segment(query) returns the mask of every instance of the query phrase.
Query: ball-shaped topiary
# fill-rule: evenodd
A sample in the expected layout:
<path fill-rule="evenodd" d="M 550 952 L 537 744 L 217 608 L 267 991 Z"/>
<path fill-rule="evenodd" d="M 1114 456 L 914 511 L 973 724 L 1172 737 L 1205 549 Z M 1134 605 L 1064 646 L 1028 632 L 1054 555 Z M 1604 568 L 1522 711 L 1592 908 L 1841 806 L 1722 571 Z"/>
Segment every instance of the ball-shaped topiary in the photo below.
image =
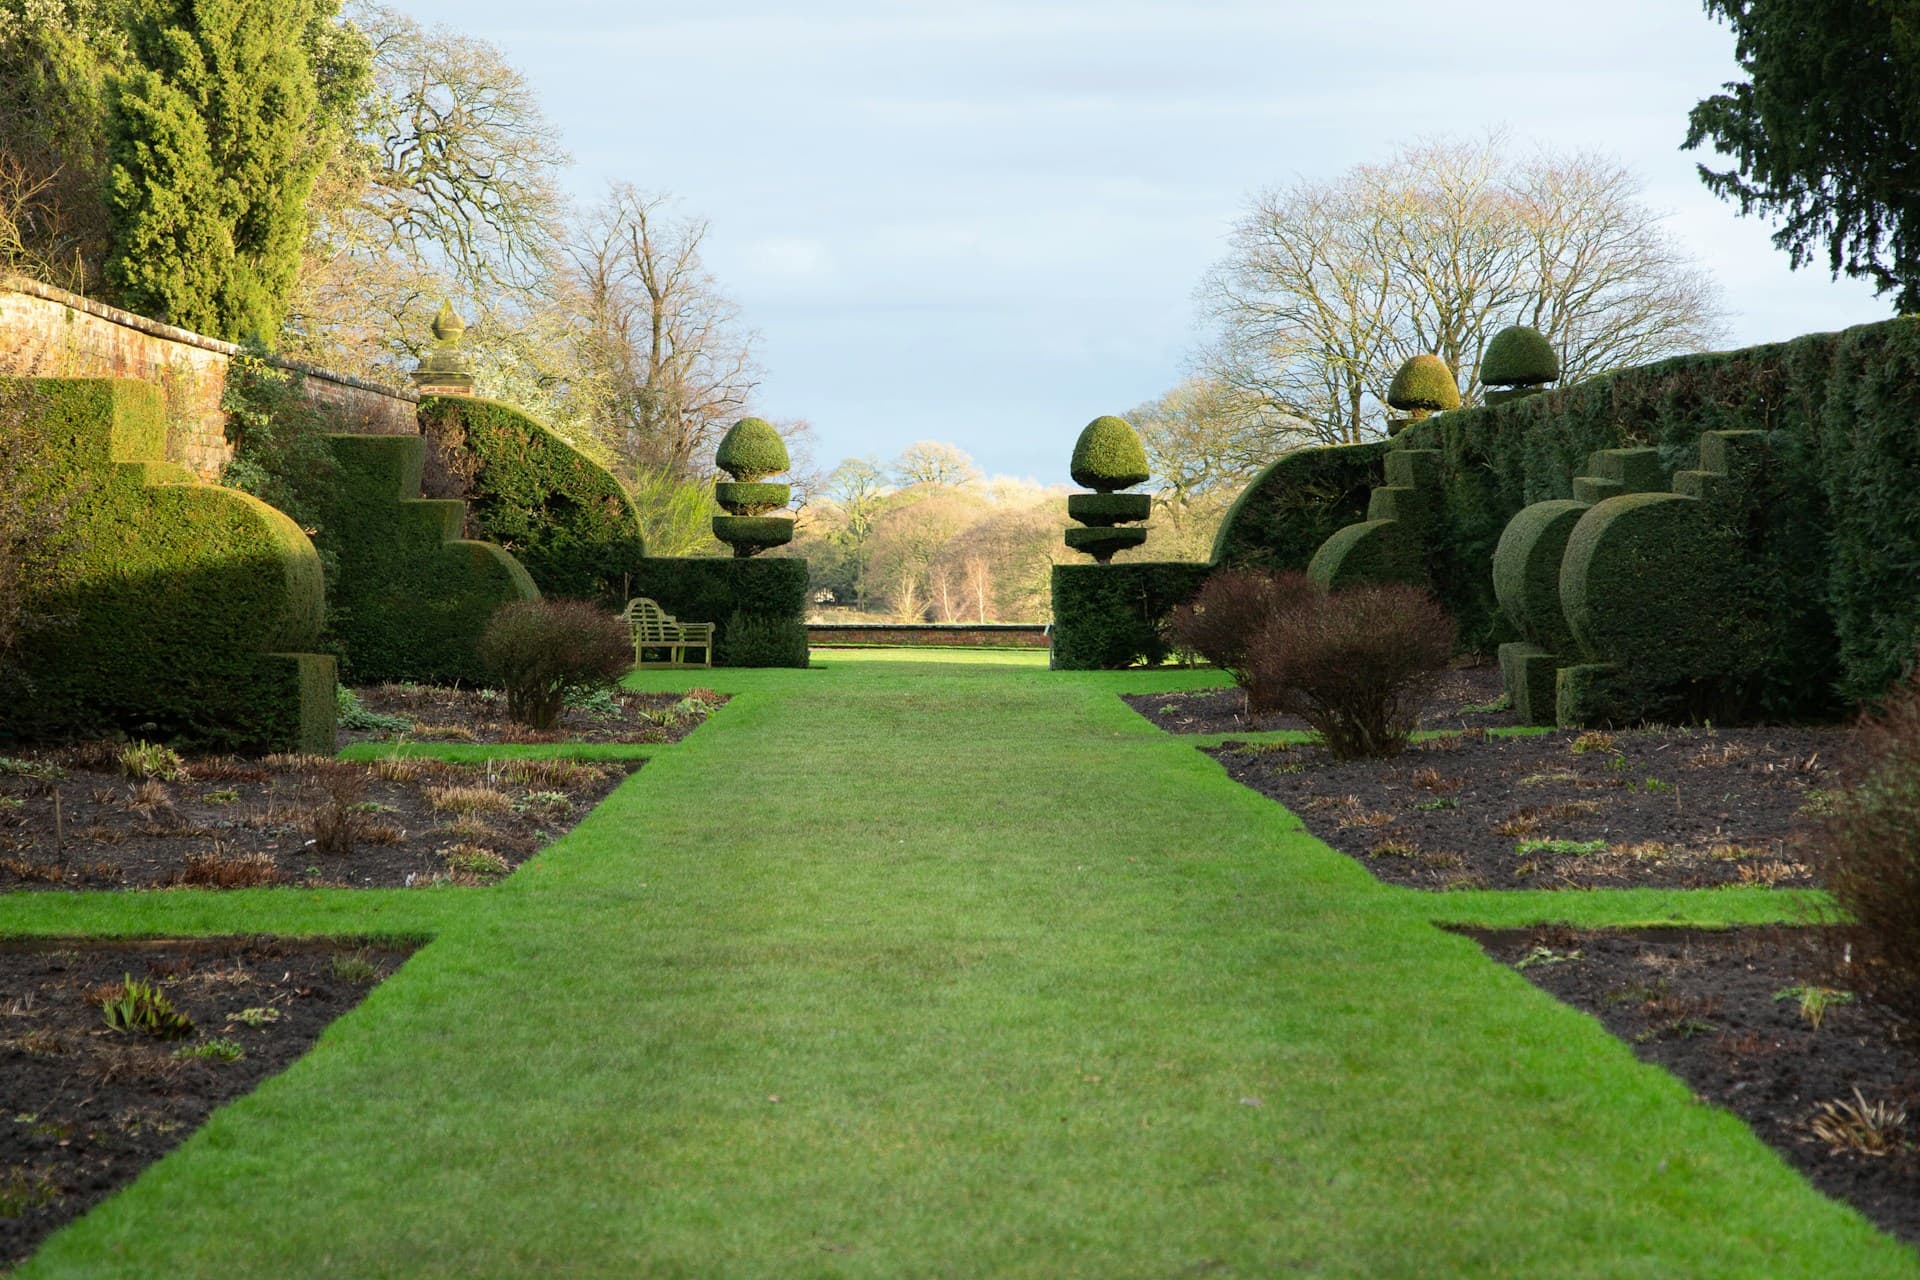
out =
<path fill-rule="evenodd" d="M 1524 325 L 1513 325 L 1499 331 L 1488 342 L 1481 360 L 1480 381 L 1486 386 L 1535 386 L 1557 380 L 1560 375 L 1558 356 L 1549 340 L 1537 330 Z"/>
<path fill-rule="evenodd" d="M 1442 411 L 1459 408 L 1461 400 L 1452 370 L 1438 355 L 1422 354 L 1409 358 L 1396 372 L 1388 391 L 1387 402 L 1393 408 L 1405 411 Z"/>
<path fill-rule="evenodd" d="M 1129 423 L 1117 416 L 1105 415 L 1091 421 L 1079 435 L 1072 454 L 1070 473 L 1076 483 L 1100 493 L 1111 493 L 1145 482 L 1150 474 L 1145 454 L 1138 435 Z"/>
<path fill-rule="evenodd" d="M 745 417 L 734 423 L 720 444 L 716 456 L 717 466 L 739 482 L 755 482 L 787 470 L 791 464 L 787 449 L 774 427 L 764 420 L 756 417 Z"/>

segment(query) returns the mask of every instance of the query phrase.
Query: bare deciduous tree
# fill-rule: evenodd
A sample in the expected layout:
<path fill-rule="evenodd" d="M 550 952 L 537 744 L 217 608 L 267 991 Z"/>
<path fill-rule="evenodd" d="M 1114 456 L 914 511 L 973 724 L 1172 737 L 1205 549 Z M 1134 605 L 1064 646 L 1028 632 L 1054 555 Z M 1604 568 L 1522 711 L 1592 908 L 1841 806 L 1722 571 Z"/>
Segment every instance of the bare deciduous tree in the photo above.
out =
<path fill-rule="evenodd" d="M 1260 195 L 1235 229 L 1228 254 L 1207 277 L 1200 294 L 1217 334 L 1200 361 L 1206 373 L 1238 398 L 1243 410 L 1301 419 L 1320 443 L 1349 442 L 1374 434 L 1372 419 L 1395 368 L 1411 354 L 1435 352 L 1455 368 L 1467 403 L 1477 402 L 1479 357 L 1488 337 L 1510 323 L 1527 323 L 1543 330 L 1560 352 L 1566 381 L 1703 347 L 1721 333 L 1717 288 L 1667 236 L 1658 214 L 1639 202 L 1640 183 L 1624 166 L 1602 156 L 1541 154 L 1515 163 L 1497 136 L 1476 144 L 1441 142 L 1409 145 L 1387 164 L 1357 166 L 1333 183 L 1302 183 Z"/>
<path fill-rule="evenodd" d="M 603 203 L 587 215 L 567 249 L 595 372 L 606 389 L 605 410 L 615 457 L 628 466 L 654 467 L 691 478 L 704 472 L 702 455 L 711 451 L 724 428 L 744 411 L 758 378 L 750 350 L 754 335 L 739 326 L 737 308 L 722 294 L 700 260 L 700 248 L 709 228 L 705 220 L 673 216 L 669 197 L 616 183 Z"/>
<path fill-rule="evenodd" d="M 958 488 L 975 484 L 982 478 L 970 455 L 950 443 L 922 440 L 908 445 L 899 456 L 893 467 L 894 480 L 903 488 L 918 484 L 939 485 Z"/>

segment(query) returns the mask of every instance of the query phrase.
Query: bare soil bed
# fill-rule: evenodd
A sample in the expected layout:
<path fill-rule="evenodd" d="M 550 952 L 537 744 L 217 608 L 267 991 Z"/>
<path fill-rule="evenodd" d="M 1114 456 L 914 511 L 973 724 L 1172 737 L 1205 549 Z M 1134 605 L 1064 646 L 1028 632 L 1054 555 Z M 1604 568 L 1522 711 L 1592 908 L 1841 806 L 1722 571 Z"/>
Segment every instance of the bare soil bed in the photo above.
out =
<path fill-rule="evenodd" d="M 640 763 L 520 759 L 473 766 L 402 757 L 357 764 L 312 756 L 190 758 L 162 776 L 130 776 L 113 743 L 0 760 L 0 890 L 194 887 L 233 888 L 267 885 L 386 887 L 491 883 L 569 830 Z"/>
<path fill-rule="evenodd" d="M 1812 883 L 1797 846 L 1824 814 L 1848 732 L 1844 728 L 1774 727 L 1720 729 L 1678 727 L 1604 733 L 1555 732 L 1536 736 L 1491 737 L 1475 730 L 1414 744 L 1401 757 L 1341 762 L 1314 745 L 1226 743 L 1211 752 L 1236 780 L 1286 805 L 1319 839 L 1357 859 L 1382 881 L 1426 889 L 1493 888 L 1701 887 L 1736 883 L 1799 887 Z"/>
<path fill-rule="evenodd" d="M 353 1007 L 409 953 L 392 944 L 255 938 L 127 943 L 66 940 L 0 941 L 0 1271 L 26 1258 L 46 1235 L 97 1203 L 185 1139 L 218 1105 L 247 1093 L 303 1054 L 328 1024 Z M 128 977 L 156 989 L 191 1026 L 164 1026 L 167 1037 L 109 1026 L 107 1006 L 121 1004 Z"/>
<path fill-rule="evenodd" d="M 394 721 L 376 728 L 342 728 L 340 744 L 401 739 L 426 742 L 507 743 L 593 742 L 598 743 L 670 743 L 682 739 L 728 698 L 709 689 L 695 689 L 685 693 L 640 693 L 619 689 L 566 709 L 556 732 L 537 732 L 508 718 L 504 695 L 495 690 L 395 684 L 357 688 L 354 693 L 365 712 Z"/>
<path fill-rule="evenodd" d="M 1244 690 L 1236 687 L 1155 694 L 1123 695 L 1125 701 L 1159 728 L 1177 734 L 1206 734 L 1304 730 L 1310 727 L 1298 717 L 1274 713 L 1248 717 Z M 1504 727 L 1518 723 L 1506 699 L 1499 669 L 1490 663 L 1451 668 L 1440 676 L 1420 716 L 1419 728 L 1433 730 Z"/>
<path fill-rule="evenodd" d="M 1851 1204 L 1885 1230 L 1920 1244 L 1920 1087 L 1914 1026 L 1825 983 L 1828 966 L 1814 929 L 1576 931 L 1554 927 L 1468 932 L 1492 955 L 1559 999 L 1596 1017 L 1640 1057 L 1674 1073 L 1703 1100 L 1728 1108 L 1824 1192 Z"/>

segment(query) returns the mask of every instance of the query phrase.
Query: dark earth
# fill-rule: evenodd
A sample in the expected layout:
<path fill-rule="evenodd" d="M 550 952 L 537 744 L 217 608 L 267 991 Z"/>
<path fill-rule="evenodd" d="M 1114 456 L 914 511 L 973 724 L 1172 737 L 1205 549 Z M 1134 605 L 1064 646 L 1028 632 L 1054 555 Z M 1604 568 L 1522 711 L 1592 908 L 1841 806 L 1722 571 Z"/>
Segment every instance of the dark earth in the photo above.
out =
<path fill-rule="evenodd" d="M 1855 1000 L 1831 977 L 1834 961 L 1817 928 L 1789 929 L 1579 931 L 1552 926 L 1509 930 L 1462 930 L 1545 991 L 1600 1020 L 1641 1058 L 1673 1072 L 1702 1099 L 1729 1109 L 1822 1191 L 1847 1202 L 1885 1230 L 1920 1244 L 1920 1072 L 1916 1071 L 1917 1029 L 1882 1008 Z"/>
<path fill-rule="evenodd" d="M 602 743 L 675 743 L 702 723 L 711 710 L 727 701 L 726 696 L 707 689 L 694 689 L 684 693 L 638 693 L 621 689 L 599 694 L 564 709 L 557 732 L 538 732 L 508 719 L 505 698 L 498 690 L 395 684 L 360 687 L 353 694 L 368 714 L 397 720 L 377 728 L 350 728 L 343 722 L 340 745 L 366 741 L 410 740 L 427 742 L 516 743 L 587 742 Z"/>
<path fill-rule="evenodd" d="M 192 1133 L 216 1107 L 245 1094 L 303 1054 L 329 1023 L 359 1003 L 374 984 L 397 968 L 411 949 L 392 942 L 295 941 L 263 937 L 131 943 L 65 940 L 0 941 L 0 1271 L 26 1258 L 45 1236 L 121 1187 Z M 190 1033 L 171 1040 L 109 1027 L 101 1004 L 127 976 L 153 984 L 193 1024 Z"/>
<path fill-rule="evenodd" d="M 0 890 L 197 887 L 234 888 L 284 884 L 309 887 L 404 887 L 495 882 L 574 826 L 641 763 L 514 760 L 462 765 L 408 757 L 353 763 L 311 756 L 189 758 L 175 779 L 131 777 L 115 758 L 119 747 L 104 745 L 0 760 Z"/>
<path fill-rule="evenodd" d="M 1157 694 L 1123 695 L 1126 702 L 1158 727 L 1176 734 L 1207 734 L 1305 730 L 1310 727 L 1298 717 L 1274 712 L 1248 718 L 1244 691 L 1236 687 Z M 1518 723 L 1509 707 L 1498 668 L 1490 663 L 1451 668 L 1439 676 L 1419 720 L 1419 728 L 1429 730 L 1506 727 Z"/>
<path fill-rule="evenodd" d="M 1286 805 L 1317 838 L 1357 859 L 1382 881 L 1424 889 L 1539 889 L 1622 887 L 1703 887 L 1728 884 L 1804 887 L 1812 883 L 1799 844 L 1817 830 L 1839 780 L 1835 758 L 1846 748 L 1846 729 L 1801 727 L 1713 728 L 1667 727 L 1608 733 L 1563 731 L 1499 738 L 1471 731 L 1414 743 L 1401 757 L 1342 762 L 1313 745 L 1227 743 L 1210 751 L 1236 780 Z"/>

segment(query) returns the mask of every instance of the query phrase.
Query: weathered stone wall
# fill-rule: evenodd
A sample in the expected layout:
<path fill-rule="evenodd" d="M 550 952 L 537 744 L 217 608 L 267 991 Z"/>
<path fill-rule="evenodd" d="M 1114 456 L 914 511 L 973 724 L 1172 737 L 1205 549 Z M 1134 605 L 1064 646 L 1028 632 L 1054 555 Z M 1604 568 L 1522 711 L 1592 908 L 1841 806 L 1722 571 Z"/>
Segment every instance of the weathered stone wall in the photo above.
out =
<path fill-rule="evenodd" d="M 215 480 L 233 452 L 225 439 L 225 415 L 220 409 L 228 365 L 242 351 L 234 345 L 179 329 L 20 277 L 0 276 L 0 375 L 48 377 L 118 377 L 138 379 L 159 386 L 165 399 L 168 425 L 167 458 L 189 468 L 204 479 Z M 304 373 L 307 397 L 333 411 L 341 431 L 370 434 L 417 434 L 415 391 L 385 387 L 292 361 L 275 362 Z"/>

